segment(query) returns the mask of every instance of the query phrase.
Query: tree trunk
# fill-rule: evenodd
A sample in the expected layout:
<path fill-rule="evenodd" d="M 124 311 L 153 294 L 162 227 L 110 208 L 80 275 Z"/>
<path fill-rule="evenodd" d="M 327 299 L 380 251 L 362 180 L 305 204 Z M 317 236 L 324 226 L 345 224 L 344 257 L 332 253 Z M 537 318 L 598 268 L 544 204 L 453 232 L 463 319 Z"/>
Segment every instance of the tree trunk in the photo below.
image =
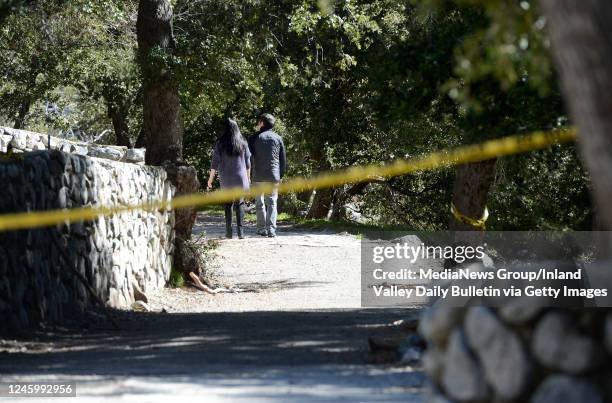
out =
<path fill-rule="evenodd" d="M 457 212 L 464 216 L 477 220 L 481 219 L 485 212 L 488 195 L 489 190 L 494 180 L 496 169 L 496 159 L 461 165 L 456 168 L 456 174 L 453 192 L 453 197 L 452 202 Z M 454 245 L 468 246 L 467 245 L 477 246 L 482 244 L 482 234 L 480 231 L 484 229 L 458 220 L 453 213 L 451 214 L 449 228 L 452 232 L 452 241 Z M 444 267 L 448 269 L 453 268 L 458 264 L 452 259 L 445 259 L 444 263 Z"/>
<path fill-rule="evenodd" d="M 456 176 L 453 193 L 453 203 L 456 208 L 461 214 L 471 218 L 478 219 L 482 218 L 485 210 L 489 190 L 495 176 L 496 159 L 462 165 L 458 166 L 456 170 Z M 475 231 L 477 228 L 459 221 L 452 215 L 451 216 L 449 227 L 451 231 Z"/>
<path fill-rule="evenodd" d="M 111 119 L 113 126 L 116 138 L 116 145 L 132 148 L 132 144 L 129 135 L 129 130 L 127 122 L 127 117 L 124 112 L 112 104 L 113 103 L 108 101 L 108 114 Z"/>
<path fill-rule="evenodd" d="M 171 55 L 174 45 L 172 26 L 172 7 L 169 0 L 140 0 L 139 4 L 137 24 L 138 58 L 143 77 L 143 130 L 146 148 L 146 163 L 152 165 L 163 165 L 168 174 L 168 178 L 176 188 L 176 196 L 195 192 L 198 188 L 197 173 L 195 168 L 186 165 L 182 160 L 183 123 L 180 114 L 180 107 L 178 91 L 165 57 L 161 54 Z M 175 210 L 175 239 L 174 268 L 184 273 L 193 272 L 199 274 L 203 267 L 202 256 L 196 253 L 189 241 L 196 215 L 194 207 Z"/>
<path fill-rule="evenodd" d="M 540 0 L 544 12 L 547 17 L 553 51 L 562 83 L 565 99 L 573 119 L 579 130 L 579 144 L 584 161 L 592 179 L 595 204 L 604 228 L 612 228 L 612 212 L 609 208 L 609 203 L 612 198 L 612 124 L 612 98 L 609 93 L 612 88 L 612 29 L 610 25 L 612 18 L 612 2 L 608 0 Z"/>
<path fill-rule="evenodd" d="M 138 58 L 143 76 L 143 127 L 146 146 L 146 163 L 152 165 L 161 165 L 165 161 L 177 161 L 182 159 L 183 123 L 180 114 L 180 107 L 178 91 L 165 58 L 160 53 L 172 54 L 174 46 L 174 41 L 172 29 L 172 7 L 169 0 L 140 0 L 139 4 L 137 24 Z"/>

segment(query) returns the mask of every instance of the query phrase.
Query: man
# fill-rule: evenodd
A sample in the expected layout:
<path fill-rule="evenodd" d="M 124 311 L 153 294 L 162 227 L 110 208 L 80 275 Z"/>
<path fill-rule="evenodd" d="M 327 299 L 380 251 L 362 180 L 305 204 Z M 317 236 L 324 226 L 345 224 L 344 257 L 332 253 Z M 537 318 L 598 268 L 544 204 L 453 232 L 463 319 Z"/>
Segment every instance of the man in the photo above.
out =
<path fill-rule="evenodd" d="M 275 118 L 271 114 L 265 113 L 258 117 L 256 128 L 257 132 L 249 137 L 248 142 L 251 153 L 252 177 L 253 185 L 256 186 L 265 183 L 270 183 L 279 184 L 286 170 L 286 160 L 284 143 L 281 137 L 272 130 L 275 123 Z M 271 194 L 256 196 L 257 233 L 262 236 L 276 237 L 277 203 L 278 193 L 275 189 Z"/>

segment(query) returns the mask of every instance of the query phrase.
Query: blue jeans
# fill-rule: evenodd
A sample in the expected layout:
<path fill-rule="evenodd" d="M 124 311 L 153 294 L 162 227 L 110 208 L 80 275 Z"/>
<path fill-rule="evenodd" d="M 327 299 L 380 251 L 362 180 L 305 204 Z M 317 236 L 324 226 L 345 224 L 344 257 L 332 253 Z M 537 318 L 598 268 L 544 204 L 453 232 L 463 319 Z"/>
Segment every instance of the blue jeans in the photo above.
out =
<path fill-rule="evenodd" d="M 260 232 L 265 230 L 275 235 L 277 226 L 276 224 L 277 218 L 277 205 L 278 193 L 276 189 L 270 194 L 262 194 L 255 197 L 257 222 L 257 231 Z M 261 185 L 266 182 L 254 182 L 253 186 Z"/>

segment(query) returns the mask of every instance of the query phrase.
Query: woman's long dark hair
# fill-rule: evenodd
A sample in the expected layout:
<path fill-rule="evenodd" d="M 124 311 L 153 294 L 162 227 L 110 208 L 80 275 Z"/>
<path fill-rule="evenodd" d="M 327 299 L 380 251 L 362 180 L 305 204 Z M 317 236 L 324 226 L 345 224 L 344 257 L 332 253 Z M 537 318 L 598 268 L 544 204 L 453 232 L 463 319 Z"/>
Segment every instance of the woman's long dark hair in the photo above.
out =
<path fill-rule="evenodd" d="M 238 156 L 242 154 L 247 146 L 246 141 L 242 135 L 236 121 L 228 118 L 224 123 L 224 131 L 218 140 L 218 145 L 222 153 L 232 156 Z"/>

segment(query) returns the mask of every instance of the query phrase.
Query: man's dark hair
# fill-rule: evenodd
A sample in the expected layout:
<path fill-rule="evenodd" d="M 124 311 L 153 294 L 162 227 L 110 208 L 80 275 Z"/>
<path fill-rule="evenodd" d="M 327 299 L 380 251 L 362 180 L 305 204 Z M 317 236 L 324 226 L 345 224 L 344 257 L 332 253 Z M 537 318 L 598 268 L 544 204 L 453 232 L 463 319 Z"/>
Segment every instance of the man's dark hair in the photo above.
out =
<path fill-rule="evenodd" d="M 273 128 L 275 124 L 275 120 L 276 120 L 274 116 L 268 113 L 264 113 L 258 116 L 258 122 L 262 122 L 265 129 L 271 129 Z"/>

